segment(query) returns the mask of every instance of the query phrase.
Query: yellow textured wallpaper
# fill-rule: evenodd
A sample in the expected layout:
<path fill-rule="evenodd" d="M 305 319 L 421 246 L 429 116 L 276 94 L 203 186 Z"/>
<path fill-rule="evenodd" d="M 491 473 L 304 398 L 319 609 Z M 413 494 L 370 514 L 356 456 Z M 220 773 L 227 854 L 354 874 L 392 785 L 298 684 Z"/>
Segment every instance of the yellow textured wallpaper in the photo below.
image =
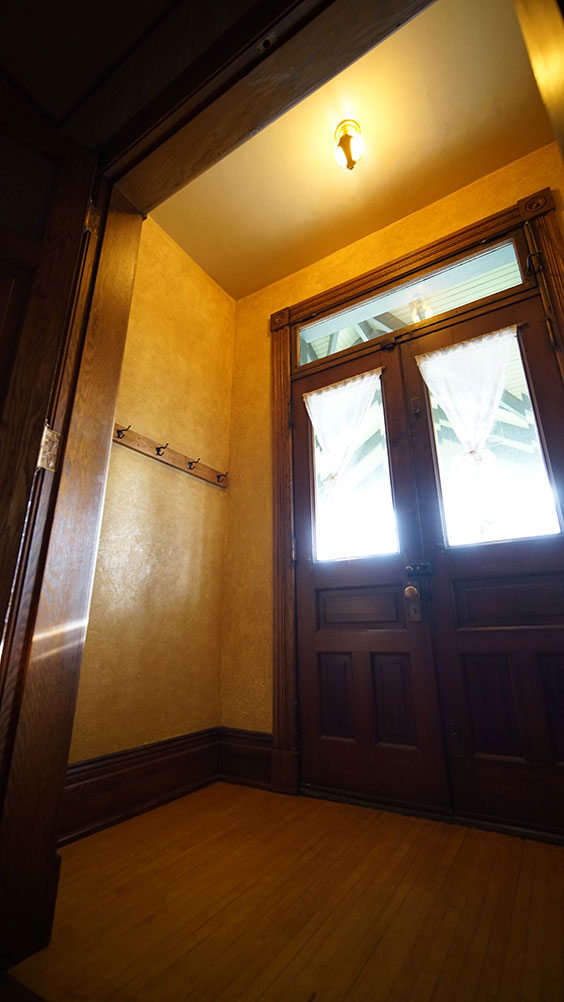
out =
<path fill-rule="evenodd" d="M 564 192 L 564 166 L 556 143 L 528 156 L 282 280 L 237 302 L 237 324 L 233 385 L 231 463 L 232 480 L 228 520 L 222 671 L 222 724 L 229 726 L 269 731 L 272 725 L 272 548 L 270 426 L 270 314 L 403 255 L 511 205 L 531 192 L 548 186 L 560 193 Z"/>
<path fill-rule="evenodd" d="M 72 762 L 220 724 L 221 631 L 227 492 L 113 444 L 88 634 L 83 662 L 71 752 Z M 229 469 L 230 416 L 235 303 L 149 219 L 144 223 L 116 415 L 116 420 L 187 455 L 201 456 L 203 462 L 221 470 Z"/>

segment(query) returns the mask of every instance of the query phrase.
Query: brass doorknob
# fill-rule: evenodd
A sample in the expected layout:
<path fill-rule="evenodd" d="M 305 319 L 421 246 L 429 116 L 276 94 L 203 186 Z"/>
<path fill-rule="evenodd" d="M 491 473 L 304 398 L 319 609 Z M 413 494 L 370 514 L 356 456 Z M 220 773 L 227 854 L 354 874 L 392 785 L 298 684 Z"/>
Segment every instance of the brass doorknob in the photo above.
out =
<path fill-rule="evenodd" d="M 411 601 L 415 600 L 419 598 L 419 591 L 417 587 L 413 585 L 407 585 L 404 590 L 404 596 L 407 600 Z"/>

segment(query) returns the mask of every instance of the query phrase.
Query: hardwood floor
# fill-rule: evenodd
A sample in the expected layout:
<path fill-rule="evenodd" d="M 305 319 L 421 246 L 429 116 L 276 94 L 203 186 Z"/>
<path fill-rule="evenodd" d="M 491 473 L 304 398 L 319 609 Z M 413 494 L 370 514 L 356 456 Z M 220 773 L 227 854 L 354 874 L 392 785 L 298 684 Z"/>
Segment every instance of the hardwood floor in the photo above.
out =
<path fill-rule="evenodd" d="M 13 969 L 11 976 L 49 1002 L 315 1002 L 561 1002 L 564 997 L 564 847 L 363 808 L 282 795 L 219 783 L 64 848 L 54 935 L 50 947 Z"/>

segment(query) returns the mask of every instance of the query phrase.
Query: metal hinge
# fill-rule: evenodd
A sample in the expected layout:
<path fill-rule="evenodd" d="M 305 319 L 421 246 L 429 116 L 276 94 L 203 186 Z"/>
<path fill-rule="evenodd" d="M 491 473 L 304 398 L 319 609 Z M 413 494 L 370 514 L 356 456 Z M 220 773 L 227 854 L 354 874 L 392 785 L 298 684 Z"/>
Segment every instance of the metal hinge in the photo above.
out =
<path fill-rule="evenodd" d="M 37 469 L 44 469 L 53 472 L 56 470 L 57 466 L 61 437 L 60 433 L 52 429 L 46 424 L 44 428 L 39 453 L 37 464 Z"/>
<path fill-rule="evenodd" d="M 89 203 L 84 222 L 84 230 L 88 232 L 95 237 L 99 237 L 102 220 L 102 215 L 99 209 L 91 202 Z"/>
<path fill-rule="evenodd" d="M 292 534 L 291 541 L 291 562 L 295 564 L 296 562 L 296 537 Z"/>

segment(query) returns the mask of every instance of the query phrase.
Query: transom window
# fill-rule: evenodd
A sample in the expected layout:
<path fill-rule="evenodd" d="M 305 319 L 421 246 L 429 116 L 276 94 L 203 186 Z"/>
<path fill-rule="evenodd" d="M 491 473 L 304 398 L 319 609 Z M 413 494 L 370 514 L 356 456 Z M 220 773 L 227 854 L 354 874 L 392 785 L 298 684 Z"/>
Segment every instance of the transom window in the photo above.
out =
<path fill-rule="evenodd" d="M 458 308 L 504 291 L 519 287 L 524 280 L 514 239 L 509 237 L 484 250 L 475 251 L 446 265 L 435 269 L 429 274 L 402 282 L 354 306 L 300 327 L 298 332 L 299 344 L 299 364 L 304 365 L 391 334 L 446 314 Z"/>

